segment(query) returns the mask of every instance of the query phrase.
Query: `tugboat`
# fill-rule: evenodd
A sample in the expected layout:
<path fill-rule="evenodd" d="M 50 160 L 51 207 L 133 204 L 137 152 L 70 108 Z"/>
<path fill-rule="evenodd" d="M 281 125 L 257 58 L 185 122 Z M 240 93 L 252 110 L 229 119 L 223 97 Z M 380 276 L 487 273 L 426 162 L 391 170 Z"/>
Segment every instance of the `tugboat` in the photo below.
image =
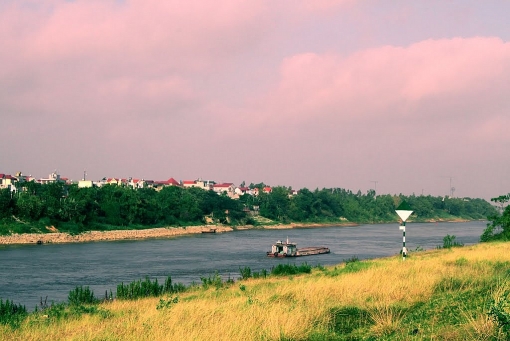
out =
<path fill-rule="evenodd" d="M 272 246 L 270 251 L 266 253 L 268 257 L 295 257 L 313 255 L 323 254 L 330 253 L 330 248 L 321 246 L 319 247 L 307 247 L 299 249 L 297 248 L 297 244 L 290 242 L 287 238 L 287 242 L 278 241 L 274 244 Z"/>

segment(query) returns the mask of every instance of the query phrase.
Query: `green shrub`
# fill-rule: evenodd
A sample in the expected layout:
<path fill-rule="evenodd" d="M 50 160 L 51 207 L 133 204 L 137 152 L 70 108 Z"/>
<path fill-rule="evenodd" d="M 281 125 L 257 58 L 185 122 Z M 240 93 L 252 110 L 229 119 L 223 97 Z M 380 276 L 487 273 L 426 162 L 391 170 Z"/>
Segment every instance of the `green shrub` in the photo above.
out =
<path fill-rule="evenodd" d="M 156 279 L 152 282 L 148 276 L 143 280 L 134 281 L 128 284 L 124 285 L 124 283 L 117 285 L 117 293 L 116 297 L 119 299 L 126 299 L 126 300 L 143 298 L 148 297 L 155 297 L 160 295 L 164 293 L 169 293 L 174 292 L 174 287 L 171 282 L 171 278 L 169 277 L 165 280 L 165 285 L 160 285 Z"/>
<path fill-rule="evenodd" d="M 183 292 L 187 289 L 185 285 L 181 283 L 173 284 L 170 275 L 165 280 L 164 285 L 159 285 L 157 278 L 153 282 L 147 277 L 143 281 L 141 280 L 135 281 L 125 285 L 123 283 L 117 286 L 117 298 L 122 299 L 136 299 L 146 297 L 153 297 L 161 295 L 167 293 L 172 293 Z"/>
<path fill-rule="evenodd" d="M 506 336 L 510 336 L 510 304 L 508 299 L 510 291 L 507 291 L 501 296 L 491 300 L 489 304 L 489 309 L 488 314 L 489 318 L 496 322 L 496 323 L 506 335 Z"/>
<path fill-rule="evenodd" d="M 72 305 L 89 304 L 93 304 L 98 302 L 98 299 L 95 298 L 94 295 L 93 291 L 87 286 L 83 287 L 84 286 L 79 286 L 69 292 L 68 299 L 69 304 Z"/>
<path fill-rule="evenodd" d="M 443 245 L 442 247 L 438 246 L 437 248 L 439 249 L 443 248 L 445 249 L 449 249 L 453 247 L 460 247 L 464 246 L 464 244 L 455 240 L 457 236 L 453 235 L 446 235 L 443 239 Z"/>
<path fill-rule="evenodd" d="M 217 271 L 214 272 L 216 273 L 212 276 L 206 277 L 201 277 L 202 285 L 203 289 L 207 289 L 211 286 L 213 286 L 217 289 L 221 288 L 224 285 L 223 281 Z"/>
<path fill-rule="evenodd" d="M 13 327 L 17 327 L 22 320 L 28 315 L 26 307 L 20 304 L 16 304 L 12 301 L 6 300 L 5 302 L 0 298 L 0 323 L 10 325 Z"/>
<path fill-rule="evenodd" d="M 265 269 L 263 269 L 259 272 L 253 272 L 253 278 L 266 278 L 268 275 L 268 271 Z"/>
<path fill-rule="evenodd" d="M 156 308 L 158 310 L 171 308 L 173 305 L 178 303 L 179 302 L 179 298 L 177 297 L 171 297 L 167 300 L 161 299 L 160 300 Z"/>
<path fill-rule="evenodd" d="M 240 268 L 240 271 L 241 279 L 244 280 L 251 278 L 252 276 L 251 268 L 247 267 L 242 267 L 244 268 Z"/>
<path fill-rule="evenodd" d="M 304 263 L 298 266 L 297 266 L 293 264 L 279 264 L 271 269 L 271 274 L 274 275 L 278 276 L 287 275 L 293 275 L 303 273 L 311 273 L 312 269 L 312 267 L 306 263 Z"/>

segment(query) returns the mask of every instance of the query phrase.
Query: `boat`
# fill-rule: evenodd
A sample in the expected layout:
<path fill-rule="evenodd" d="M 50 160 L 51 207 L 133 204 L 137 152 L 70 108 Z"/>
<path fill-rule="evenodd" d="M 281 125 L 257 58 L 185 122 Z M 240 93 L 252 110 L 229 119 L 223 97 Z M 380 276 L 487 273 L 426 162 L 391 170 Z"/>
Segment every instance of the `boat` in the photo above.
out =
<path fill-rule="evenodd" d="M 320 246 L 306 247 L 297 249 L 297 243 L 289 242 L 287 238 L 287 241 L 283 242 L 279 240 L 274 244 L 272 246 L 270 251 L 266 253 L 268 257 L 295 257 L 313 255 L 323 254 L 330 253 L 330 249 L 328 247 Z"/>
<path fill-rule="evenodd" d="M 216 233 L 216 229 L 214 228 L 209 228 L 211 229 L 202 230 L 201 233 Z"/>

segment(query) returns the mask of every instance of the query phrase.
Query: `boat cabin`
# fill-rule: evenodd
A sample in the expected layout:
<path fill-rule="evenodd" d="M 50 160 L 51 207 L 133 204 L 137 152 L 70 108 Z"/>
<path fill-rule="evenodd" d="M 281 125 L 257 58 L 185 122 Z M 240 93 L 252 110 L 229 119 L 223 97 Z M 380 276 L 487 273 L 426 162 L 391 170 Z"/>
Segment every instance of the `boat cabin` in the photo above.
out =
<path fill-rule="evenodd" d="M 271 255 L 272 254 L 287 256 L 295 256 L 297 251 L 297 245 L 294 243 L 287 242 L 277 241 L 277 243 L 272 245 L 271 251 Z"/>

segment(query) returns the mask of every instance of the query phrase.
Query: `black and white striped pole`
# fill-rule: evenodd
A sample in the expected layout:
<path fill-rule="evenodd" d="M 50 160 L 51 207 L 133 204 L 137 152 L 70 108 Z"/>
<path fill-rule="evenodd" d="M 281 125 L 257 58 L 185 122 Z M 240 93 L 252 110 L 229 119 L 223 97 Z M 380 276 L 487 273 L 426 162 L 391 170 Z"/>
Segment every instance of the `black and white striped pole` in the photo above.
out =
<path fill-rule="evenodd" d="M 402 255 L 404 261 L 406 259 L 407 251 L 405 244 L 405 223 L 408 218 L 413 212 L 411 208 L 408 203 L 404 201 L 397 207 L 396 212 L 398 214 L 402 221 L 402 225 L 399 226 L 399 229 L 403 231 L 403 240 Z"/>

